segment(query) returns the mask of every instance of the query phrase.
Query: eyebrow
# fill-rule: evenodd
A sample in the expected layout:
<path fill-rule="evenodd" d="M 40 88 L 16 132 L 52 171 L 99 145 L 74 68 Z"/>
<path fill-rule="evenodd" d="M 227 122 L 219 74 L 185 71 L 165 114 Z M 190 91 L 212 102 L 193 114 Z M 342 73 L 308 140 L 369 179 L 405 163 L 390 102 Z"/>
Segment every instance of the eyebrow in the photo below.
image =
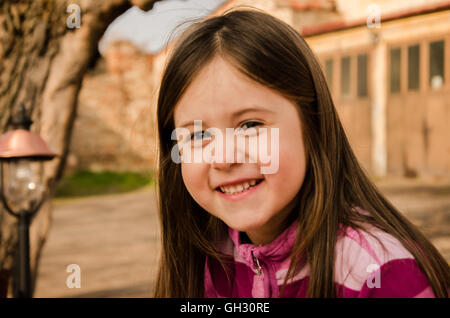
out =
<path fill-rule="evenodd" d="M 266 113 L 270 114 L 274 114 L 275 112 L 271 110 L 265 108 L 255 107 L 250 107 L 234 112 L 235 113 L 231 114 L 231 118 L 234 119 L 239 117 L 247 113 L 252 112 Z M 187 122 L 180 126 L 178 127 L 186 127 L 195 125 L 193 120 L 188 122 Z"/>

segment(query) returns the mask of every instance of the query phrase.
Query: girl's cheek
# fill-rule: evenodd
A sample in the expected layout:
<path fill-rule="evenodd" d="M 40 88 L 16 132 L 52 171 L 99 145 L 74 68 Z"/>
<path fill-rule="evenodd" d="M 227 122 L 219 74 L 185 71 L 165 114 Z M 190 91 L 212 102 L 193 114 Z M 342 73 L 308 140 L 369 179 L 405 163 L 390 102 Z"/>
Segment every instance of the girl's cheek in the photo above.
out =
<path fill-rule="evenodd" d="M 209 185 L 208 186 L 207 169 L 205 168 L 205 164 L 197 163 L 181 163 L 181 171 L 183 180 L 186 187 L 188 191 L 193 198 L 197 200 L 202 191 L 205 191 Z"/>
<path fill-rule="evenodd" d="M 194 178 L 196 172 L 195 171 L 194 167 L 189 163 L 181 163 L 181 171 L 183 180 L 186 187 L 188 191 L 192 194 L 193 193 L 191 192 L 195 190 L 195 182 L 196 178 Z"/>
<path fill-rule="evenodd" d="M 279 151 L 279 166 L 278 173 L 272 176 L 268 175 L 266 177 L 277 179 L 277 181 L 281 183 L 280 186 L 284 188 L 289 187 L 290 183 L 297 188 L 299 181 L 301 184 L 305 174 L 306 160 L 301 136 L 293 136 L 288 134 L 280 136 Z"/>

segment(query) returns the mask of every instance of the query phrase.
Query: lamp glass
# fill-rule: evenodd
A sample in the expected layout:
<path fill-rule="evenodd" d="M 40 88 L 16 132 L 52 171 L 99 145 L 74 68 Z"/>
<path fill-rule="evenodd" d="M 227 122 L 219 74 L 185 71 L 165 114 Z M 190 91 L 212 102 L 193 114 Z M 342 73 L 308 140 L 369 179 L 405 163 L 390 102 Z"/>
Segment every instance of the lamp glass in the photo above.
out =
<path fill-rule="evenodd" d="M 28 159 L 17 159 L 19 160 L 14 160 L 7 163 L 4 179 L 5 183 L 5 195 L 9 205 L 16 211 L 23 209 L 29 210 L 35 202 L 40 199 L 40 197 L 43 191 L 41 167 L 41 163 L 36 161 L 31 161 Z"/>

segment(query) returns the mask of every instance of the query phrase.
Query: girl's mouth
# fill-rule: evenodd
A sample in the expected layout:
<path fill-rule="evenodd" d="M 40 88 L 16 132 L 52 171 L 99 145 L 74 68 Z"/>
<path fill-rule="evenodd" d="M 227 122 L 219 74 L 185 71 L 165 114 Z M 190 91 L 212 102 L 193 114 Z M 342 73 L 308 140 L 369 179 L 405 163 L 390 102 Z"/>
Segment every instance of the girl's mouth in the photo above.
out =
<path fill-rule="evenodd" d="M 238 200 L 246 197 L 257 190 L 260 186 L 264 179 L 256 179 L 248 182 L 245 182 L 241 184 L 230 186 L 225 186 L 216 188 L 216 191 L 223 197 L 227 199 L 234 200 Z"/>

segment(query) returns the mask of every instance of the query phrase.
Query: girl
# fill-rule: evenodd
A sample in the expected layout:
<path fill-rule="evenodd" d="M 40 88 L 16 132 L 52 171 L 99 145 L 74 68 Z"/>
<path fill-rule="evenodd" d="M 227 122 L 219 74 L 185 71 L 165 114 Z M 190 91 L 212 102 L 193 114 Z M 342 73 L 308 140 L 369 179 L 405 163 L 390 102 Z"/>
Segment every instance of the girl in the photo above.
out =
<path fill-rule="evenodd" d="M 450 274 L 449 266 L 433 245 L 381 195 L 366 175 L 355 158 L 340 122 L 320 67 L 303 38 L 289 25 L 261 11 L 240 9 L 195 23 L 182 33 L 176 44 L 163 74 L 157 108 L 159 140 L 159 169 L 158 184 L 159 206 L 162 234 L 162 255 L 156 287 L 155 297 L 447 297 Z M 204 127 L 213 127 L 221 131 L 230 128 L 246 132 L 256 128 L 269 128 L 269 134 L 279 128 L 278 153 L 271 152 L 271 159 L 278 154 L 278 170 L 271 174 L 263 174 L 261 168 L 268 163 L 225 161 L 175 163 L 172 150 L 181 142 L 171 141 L 174 128 L 190 129 L 189 140 L 200 141 L 200 147 L 206 147 L 209 141 L 206 131 L 195 130 L 194 120 L 200 120 Z M 229 152 L 241 151 L 235 147 L 224 151 Z"/>

